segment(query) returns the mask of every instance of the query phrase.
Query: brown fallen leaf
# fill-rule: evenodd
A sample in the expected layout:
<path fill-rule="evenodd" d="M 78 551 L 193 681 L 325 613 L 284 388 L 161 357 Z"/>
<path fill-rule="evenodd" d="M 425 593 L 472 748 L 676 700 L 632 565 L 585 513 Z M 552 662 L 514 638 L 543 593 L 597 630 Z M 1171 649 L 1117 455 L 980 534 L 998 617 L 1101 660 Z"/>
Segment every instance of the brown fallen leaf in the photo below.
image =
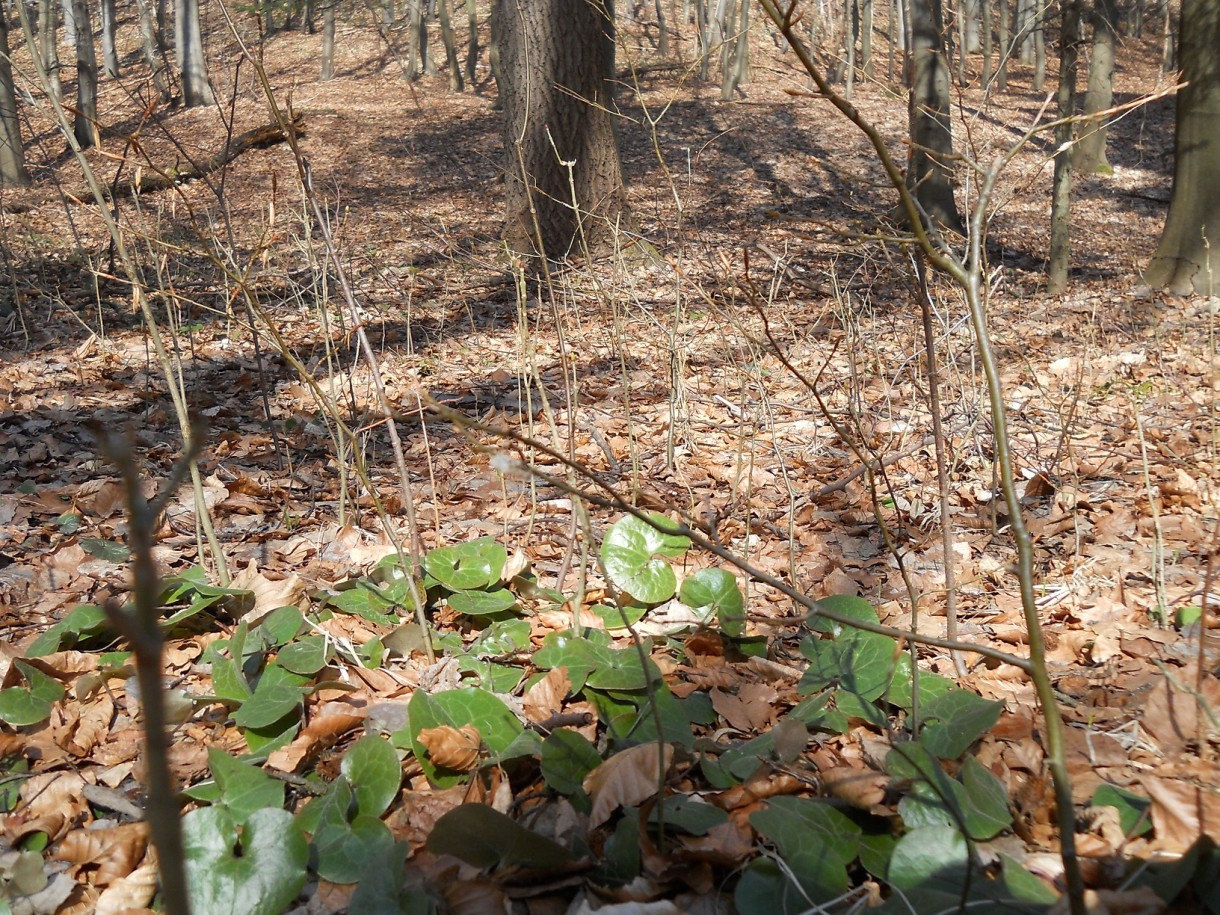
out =
<path fill-rule="evenodd" d="M 662 766 L 667 771 L 675 752 L 670 744 L 663 745 L 663 757 L 655 742 L 629 748 L 611 757 L 586 776 L 583 787 L 593 801 L 588 828 L 593 829 L 605 822 L 618 807 L 632 806 L 658 793 L 658 780 Z"/>
<path fill-rule="evenodd" d="M 481 744 L 481 734 L 474 725 L 468 724 L 460 728 L 444 725 L 439 727 L 422 729 L 418 735 L 419 742 L 427 749 L 429 760 L 437 767 L 456 772 L 469 772 L 478 766 Z"/>
<path fill-rule="evenodd" d="M 883 802 L 890 778 L 884 773 L 861 767 L 841 766 L 819 772 L 823 786 L 833 796 L 863 810 L 870 810 Z"/>
<path fill-rule="evenodd" d="M 135 910 L 146 910 L 152 901 L 156 890 L 158 879 L 158 869 L 155 861 L 147 861 L 127 875 L 114 881 L 102 891 L 96 902 L 95 915 L 124 915 Z"/>
<path fill-rule="evenodd" d="M 146 822 L 141 821 L 104 828 L 76 829 L 65 836 L 54 852 L 54 857 L 67 862 L 77 868 L 97 868 L 92 872 L 90 882 L 97 886 L 104 886 L 132 874 L 143 858 L 148 845 L 148 827 Z"/>

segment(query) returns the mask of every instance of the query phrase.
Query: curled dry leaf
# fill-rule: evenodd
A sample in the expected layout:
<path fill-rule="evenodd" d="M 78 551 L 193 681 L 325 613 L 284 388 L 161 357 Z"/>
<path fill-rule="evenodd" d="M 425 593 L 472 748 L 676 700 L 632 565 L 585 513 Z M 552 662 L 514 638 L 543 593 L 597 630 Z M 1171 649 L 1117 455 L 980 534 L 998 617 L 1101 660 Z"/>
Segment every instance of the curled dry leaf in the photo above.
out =
<path fill-rule="evenodd" d="M 91 882 L 95 885 L 104 886 L 132 874 L 144 856 L 148 843 L 148 830 L 146 822 L 135 822 L 108 828 L 74 830 L 60 842 L 55 852 L 55 857 L 79 868 L 87 865 L 95 868 Z"/>
<path fill-rule="evenodd" d="M 258 571 L 256 564 L 252 561 L 249 565 L 235 576 L 230 584 L 233 588 L 251 590 L 254 595 L 254 607 L 245 614 L 241 620 L 253 628 L 273 611 L 282 607 L 298 604 L 305 597 L 306 585 L 295 573 L 277 581 L 269 579 Z"/>
<path fill-rule="evenodd" d="M 145 908 L 152 902 L 157 887 L 158 873 L 155 861 L 147 861 L 128 875 L 112 882 L 99 896 L 96 904 L 95 915 L 118 915 Z"/>
<path fill-rule="evenodd" d="M 636 804 L 658 793 L 658 779 L 662 766 L 666 771 L 672 761 L 674 751 L 671 745 L 663 744 L 663 758 L 656 743 L 646 743 L 629 748 L 608 759 L 586 776 L 582 785 L 593 801 L 589 824 L 591 829 L 603 824 L 617 808 Z"/>
<path fill-rule="evenodd" d="M 23 811 L 27 818 L 33 819 L 45 816 L 71 820 L 84 813 L 87 806 L 83 798 L 84 778 L 75 772 L 49 771 L 32 776 L 23 783 L 20 794 L 24 806 Z"/>
<path fill-rule="evenodd" d="M 427 749 L 429 758 L 436 767 L 458 772 L 467 772 L 477 767 L 481 749 L 481 734 L 475 726 L 468 724 L 460 728 L 444 725 L 439 727 L 422 729 L 418 736 L 419 742 Z"/>
<path fill-rule="evenodd" d="M 841 766 L 820 772 L 821 781 L 828 793 L 835 797 L 863 810 L 870 810 L 883 802 L 889 780 L 887 774 L 864 768 Z"/>
<path fill-rule="evenodd" d="M 100 744 L 105 740 L 109 733 L 114 714 L 114 704 L 109 694 L 101 691 L 88 703 L 81 706 L 79 719 L 74 733 L 67 748 L 78 757 L 86 757 Z"/>
<path fill-rule="evenodd" d="M 1141 887 L 1137 889 L 1121 891 L 1101 890 L 1086 890 L 1084 902 L 1088 915 L 1159 915 L 1166 910 L 1167 904 L 1162 900 L 1148 887 Z M 1058 901 L 1049 911 L 1048 915 L 1066 915 L 1071 910 L 1066 896 Z"/>
<path fill-rule="evenodd" d="M 1180 853 L 1189 848 L 1200 838 L 1205 836 L 1215 841 L 1220 838 L 1220 795 L 1210 788 L 1198 786 L 1185 781 L 1173 780 L 1147 775 L 1140 780 L 1152 802 L 1151 811 L 1157 847 Z"/>
<path fill-rule="evenodd" d="M 523 710 L 527 718 L 534 723 L 546 721 L 562 708 L 564 701 L 571 689 L 571 682 L 567 669 L 563 667 L 557 667 L 549 671 L 546 676 L 534 683 L 523 697 Z"/>
<path fill-rule="evenodd" d="M 296 772 L 310 759 L 323 750 L 333 745 L 346 734 L 364 723 L 364 716 L 344 711 L 337 711 L 328 713 L 324 711 L 313 718 L 305 729 L 288 745 L 272 752 L 268 758 L 268 765 L 272 768 L 287 772 Z"/>

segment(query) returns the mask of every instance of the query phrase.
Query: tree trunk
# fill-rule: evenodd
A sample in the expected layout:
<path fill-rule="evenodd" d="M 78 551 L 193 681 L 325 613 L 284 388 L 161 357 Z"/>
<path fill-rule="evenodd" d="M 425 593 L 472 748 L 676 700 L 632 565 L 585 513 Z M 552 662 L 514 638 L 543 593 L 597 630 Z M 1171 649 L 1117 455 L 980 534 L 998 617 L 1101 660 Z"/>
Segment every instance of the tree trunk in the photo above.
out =
<path fill-rule="evenodd" d="M 1175 69 L 1176 63 L 1174 57 L 1175 39 L 1174 41 L 1173 19 L 1171 6 L 1168 0 L 1163 0 L 1162 57 L 1162 73 L 1168 74 Z"/>
<path fill-rule="evenodd" d="M 1220 5 L 1213 0 L 1183 0 L 1179 33 L 1179 58 L 1182 65 L 1181 78 L 1187 85 L 1177 95 L 1174 178 L 1172 195 L 1165 227 L 1156 252 L 1144 275 L 1144 281 L 1155 287 L 1164 287 L 1177 294 L 1197 293 L 1214 296 L 1220 288 L 1220 168 L 1215 167 L 1220 158 L 1220 58 L 1215 49 L 1220 46 Z"/>
<path fill-rule="evenodd" d="M 448 72 L 449 89 L 454 92 L 461 92 L 465 89 L 457 49 L 457 45 L 449 10 L 449 0 L 438 0 L 437 11 L 442 42 L 445 50 Z"/>
<path fill-rule="evenodd" d="M 1059 64 L 1059 82 L 1057 90 L 1057 116 L 1062 121 L 1056 129 L 1056 148 L 1053 179 L 1048 282 L 1048 291 L 1054 294 L 1063 292 L 1067 287 L 1070 267 L 1071 241 L 1070 231 L 1072 168 L 1073 152 L 1071 144 L 1074 126 L 1068 119 L 1075 115 L 1077 65 L 1079 45 L 1079 0 L 1061 0 L 1061 14 Z"/>
<path fill-rule="evenodd" d="M 932 223 L 964 233 L 964 226 L 955 201 L 951 180 L 952 139 L 950 113 L 950 85 L 949 70 L 942 45 L 943 23 L 940 0 L 912 0 L 909 7 L 912 41 L 908 64 L 910 86 L 909 125 L 911 144 L 907 181 L 925 215 Z"/>
<path fill-rule="evenodd" d="M 1019 57 L 1019 61 L 1023 64 L 1032 64 L 1034 60 L 1033 36 L 1036 16 L 1035 0 L 1017 0 L 1016 15 L 1015 40 Z"/>
<path fill-rule="evenodd" d="M 858 23 L 857 0 L 845 0 L 844 7 L 843 27 L 844 35 L 844 51 L 843 55 L 844 65 L 844 88 L 843 95 L 845 99 L 850 100 L 853 94 L 856 63 L 855 52 Z"/>
<path fill-rule="evenodd" d="M 115 0 L 100 0 L 104 73 L 111 78 L 117 78 L 120 74 L 120 67 L 116 47 L 116 17 Z"/>
<path fill-rule="evenodd" d="M 77 30 L 75 12 L 73 0 L 60 0 L 60 4 L 63 12 L 64 30 L 64 35 L 66 44 L 71 47 L 75 47 L 77 36 Z"/>
<path fill-rule="evenodd" d="M 143 58 L 150 71 L 154 87 L 163 103 L 172 96 L 165 76 L 167 68 L 165 50 L 162 37 L 154 27 L 153 15 L 148 0 L 135 0 L 137 8 Z"/>
<path fill-rule="evenodd" d="M 465 64 L 467 80 L 477 92 L 477 65 L 479 53 L 478 26 L 477 8 L 474 0 L 466 0 L 469 37 L 466 60 Z"/>
<path fill-rule="evenodd" d="M 1084 112 L 1086 116 L 1093 116 L 1112 107 L 1112 76 L 1115 64 L 1117 8 L 1116 0 L 1095 0 L 1091 15 L 1092 27 L 1092 40 L 1088 74 L 1088 81 Z M 1106 157 L 1106 127 L 1103 121 L 1095 120 L 1082 125 L 1083 135 L 1078 142 L 1074 167 L 1085 174 L 1112 174 L 1112 169 Z"/>
<path fill-rule="evenodd" d="M 209 84 L 202 40 L 199 0 L 175 0 L 175 61 L 179 69 L 184 104 L 188 107 L 208 105 L 213 102 L 213 95 Z"/>
<path fill-rule="evenodd" d="M 335 17 L 335 0 L 328 0 L 323 12 L 322 57 L 321 81 L 327 81 L 333 80 L 334 72 Z"/>
<path fill-rule="evenodd" d="M 1032 87 L 1035 92 L 1040 92 L 1044 86 L 1046 70 L 1045 36 L 1043 11 L 1039 8 L 1036 12 L 1036 17 L 1034 21 L 1033 41 L 1034 57 L 1034 74 Z"/>
<path fill-rule="evenodd" d="M 992 25 L 992 10 L 990 0 L 979 0 L 979 14 L 982 43 L 981 83 L 985 92 L 989 91 L 992 77 L 993 34 Z"/>
<path fill-rule="evenodd" d="M 1007 91 L 1008 65 L 1012 50 L 1009 46 L 1009 37 L 1010 7 L 1009 0 L 998 0 L 998 35 L 999 61 L 996 76 L 996 86 L 999 91 Z"/>
<path fill-rule="evenodd" d="M 78 88 L 77 93 L 77 108 L 74 119 L 74 135 L 80 147 L 84 149 L 94 146 L 98 142 L 97 119 L 97 93 L 98 71 L 92 36 L 92 32 L 86 0 L 73 0 L 73 16 L 76 27 L 76 53 Z"/>
<path fill-rule="evenodd" d="M 505 240 L 518 254 L 559 258 L 584 245 L 595 246 L 613 237 L 627 209 L 615 125 L 613 8 L 604 0 L 499 0 L 497 19 L 504 108 L 504 143 L 509 159 L 507 170 Z"/>
<path fill-rule="evenodd" d="M 867 77 L 871 77 L 873 72 L 873 53 L 872 38 L 874 15 L 873 0 L 859 0 L 860 18 L 860 56 L 859 60 L 862 73 Z"/>
<path fill-rule="evenodd" d="M 59 8 L 57 0 L 40 0 L 39 8 L 38 43 L 43 65 L 49 79 L 49 92 L 56 101 L 62 101 L 62 91 L 60 71 L 61 67 L 58 54 L 58 30 Z"/>
<path fill-rule="evenodd" d="M 16 96 L 11 65 L 8 32 L 7 12 L 0 10 L 0 186 L 11 187 L 24 187 L 32 183 L 24 163 L 24 149 L 17 112 Z"/>
<path fill-rule="evenodd" d="M 655 11 L 657 19 L 658 29 L 658 43 L 657 48 L 659 56 L 662 58 L 668 57 L 669 51 L 669 40 L 667 19 L 663 7 L 663 0 L 655 0 Z"/>

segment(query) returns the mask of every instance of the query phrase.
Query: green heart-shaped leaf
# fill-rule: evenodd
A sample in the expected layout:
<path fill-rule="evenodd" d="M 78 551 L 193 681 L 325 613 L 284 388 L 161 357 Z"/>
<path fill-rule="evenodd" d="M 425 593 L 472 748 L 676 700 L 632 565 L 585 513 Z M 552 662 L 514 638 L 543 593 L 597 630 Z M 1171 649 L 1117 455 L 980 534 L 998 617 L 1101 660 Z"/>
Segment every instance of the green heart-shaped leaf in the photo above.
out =
<path fill-rule="evenodd" d="M 619 519 L 606 535 L 602 548 L 602 559 L 608 576 L 616 587 L 644 603 L 657 604 L 672 597 L 676 589 L 676 577 L 669 563 L 656 557 L 661 556 L 668 557 L 679 556 L 689 548 L 690 543 L 687 537 L 663 533 L 645 521 L 633 515 Z M 651 514 L 651 518 L 661 527 L 672 528 L 675 522 L 659 514 Z"/>
<path fill-rule="evenodd" d="M 231 811 L 223 807 L 209 807 L 190 812 L 183 818 L 183 840 L 191 909 L 209 915 L 280 915 L 291 903 L 305 882 L 308 846 L 289 813 L 280 809 L 264 808 L 253 813 L 240 830 Z"/>
<path fill-rule="evenodd" d="M 434 549 L 424 558 L 425 570 L 449 591 L 470 591 L 485 588 L 499 581 L 507 560 L 507 553 L 504 547 L 488 536 L 461 544 Z"/>
<path fill-rule="evenodd" d="M 744 634 L 745 625 L 743 597 L 735 576 L 725 570 L 711 568 L 701 570 L 684 580 L 679 595 L 681 602 L 698 611 L 706 610 L 709 614 L 714 611 L 725 633 L 736 638 Z"/>

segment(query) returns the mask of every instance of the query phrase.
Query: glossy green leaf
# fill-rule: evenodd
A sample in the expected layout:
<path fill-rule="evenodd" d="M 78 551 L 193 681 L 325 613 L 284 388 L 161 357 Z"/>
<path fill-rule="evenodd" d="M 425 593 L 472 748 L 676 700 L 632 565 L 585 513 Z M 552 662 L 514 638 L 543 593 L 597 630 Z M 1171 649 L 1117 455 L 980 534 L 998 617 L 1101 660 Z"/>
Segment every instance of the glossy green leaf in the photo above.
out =
<path fill-rule="evenodd" d="M 912 668 L 910 654 L 904 651 L 896 660 L 894 675 L 889 690 L 885 695 L 887 701 L 907 711 L 912 710 Z M 918 676 L 919 703 L 921 711 L 931 702 L 958 687 L 952 680 L 920 669 Z"/>
<path fill-rule="evenodd" d="M 924 725 L 919 738 L 927 749 L 935 755 L 945 759 L 956 759 L 995 725 L 1004 707 L 1003 702 L 985 700 L 969 690 L 955 689 L 935 699 L 922 708 L 920 712 Z"/>
<path fill-rule="evenodd" d="M 866 600 L 857 596 L 845 595 L 832 595 L 815 602 L 815 608 L 825 609 L 847 618 L 873 623 L 879 623 L 879 618 L 875 608 Z M 815 610 L 809 614 L 808 625 L 816 631 L 828 633 L 834 638 L 838 638 L 846 631 L 857 631 L 843 624 L 820 615 Z"/>
<path fill-rule="evenodd" d="M 862 832 L 858 825 L 830 804 L 824 801 L 786 796 L 768 799 L 766 807 L 750 815 L 749 822 L 755 830 L 772 842 L 785 860 L 794 859 L 810 849 L 815 849 L 820 857 L 830 859 L 844 869 L 855 860 L 859 852 L 859 842 Z"/>
<path fill-rule="evenodd" d="M 1125 836 L 1132 837 L 1146 834 L 1153 829 L 1150 811 L 1152 801 L 1148 798 L 1111 784 L 1102 784 L 1097 787 L 1091 800 L 1092 806 L 1108 806 L 1116 808 L 1119 813 L 1119 820 Z"/>
<path fill-rule="evenodd" d="M 49 718 L 54 703 L 33 695 L 29 689 L 21 687 L 11 687 L 0 691 L 0 720 L 13 727 L 21 727 L 35 724 Z"/>
<path fill-rule="evenodd" d="M 369 583 L 362 580 L 355 587 L 335 593 L 327 598 L 327 605 L 333 607 L 341 612 L 355 615 L 374 623 L 386 626 L 395 626 L 399 620 L 387 612 L 395 609 L 395 604 Z"/>
<path fill-rule="evenodd" d="M 237 759 L 217 747 L 208 747 L 209 768 L 219 790 L 218 801 L 231 811 L 237 824 L 245 823 L 254 812 L 263 808 L 278 808 L 284 805 L 285 786 L 254 765 Z"/>
<path fill-rule="evenodd" d="M 304 624 L 303 614 L 296 606 L 284 606 L 273 611 L 259 624 L 258 629 L 267 635 L 270 648 L 285 645 L 297 636 Z"/>
<path fill-rule="evenodd" d="M 1052 905 L 1058 901 L 1060 895 L 1042 880 L 1032 874 L 1016 860 L 1002 852 L 999 857 L 1002 866 L 1001 877 L 1003 883 L 1005 896 L 1017 902 L 1029 904 L 1039 907 Z"/>
<path fill-rule="evenodd" d="M 616 522 L 604 538 L 601 555 L 608 576 L 616 587 L 644 603 L 657 604 L 673 596 L 676 589 L 676 576 L 669 563 L 660 557 L 678 557 L 689 548 L 689 540 L 685 537 L 661 533 L 654 527 L 636 516 L 628 515 Z M 674 522 L 662 515 L 652 513 L 651 518 L 663 527 L 674 527 Z"/>
<path fill-rule="evenodd" d="M 424 560 L 424 567 L 442 586 L 451 591 L 468 591 L 486 588 L 499 581 L 507 560 L 507 552 L 503 546 L 490 537 L 484 537 L 453 546 L 437 548 L 428 553 Z"/>
<path fill-rule="evenodd" d="M 354 915 L 431 915 L 436 907 L 427 893 L 422 887 L 408 883 L 405 860 L 409 851 L 408 842 L 399 842 L 387 848 L 381 849 L 368 860 L 368 865 L 351 897 L 347 910 Z"/>
<path fill-rule="evenodd" d="M 700 570 L 683 581 L 679 594 L 681 602 L 698 611 L 705 610 L 715 613 L 724 632 L 731 636 L 741 636 L 745 631 L 744 599 L 735 576 L 723 569 L 711 568 Z"/>
<path fill-rule="evenodd" d="M 581 790 L 584 778 L 603 761 L 595 746 L 578 732 L 567 729 L 553 731 L 543 742 L 540 763 L 542 776 L 549 788 L 563 795 L 572 795 Z"/>
<path fill-rule="evenodd" d="M 931 827 L 913 830 L 900 838 L 892 853 L 887 874 L 888 881 L 899 890 L 927 890 L 960 893 L 969 870 L 969 851 L 965 840 L 958 830 L 948 827 Z"/>
<path fill-rule="evenodd" d="M 308 847 L 289 813 L 279 809 L 265 808 L 252 814 L 240 830 L 231 812 L 224 807 L 209 807 L 191 811 L 183 819 L 184 856 L 192 911 L 212 915 L 280 915 L 291 903 L 305 882 Z"/>
<path fill-rule="evenodd" d="M 587 637 L 576 636 L 569 632 L 550 633 L 544 640 L 543 645 L 533 657 L 534 664 L 544 670 L 563 668 L 567 670 L 573 695 L 583 691 L 588 675 L 607 662 L 610 650 L 608 646 L 610 639 L 606 633 L 594 631 Z"/>
<path fill-rule="evenodd" d="M 616 650 L 609 649 L 600 654 L 598 666 L 589 673 L 586 679 L 586 684 L 589 688 L 612 690 L 642 690 L 647 688 L 648 682 L 655 682 L 661 678 L 660 671 L 651 659 L 646 657 L 642 659 L 639 651 L 634 647 Z"/>
<path fill-rule="evenodd" d="M 62 619 L 37 637 L 25 653 L 30 657 L 41 657 L 67 647 L 74 647 L 85 639 L 105 631 L 108 627 L 108 619 L 104 610 L 100 606 L 92 604 L 83 604 L 76 607 Z"/>
<path fill-rule="evenodd" d="M 233 717 L 234 723 L 243 728 L 261 728 L 272 724 L 298 710 L 302 702 L 303 694 L 301 688 L 286 683 L 274 684 L 266 687 L 261 681 L 253 695 L 244 701 Z"/>
<path fill-rule="evenodd" d="M 623 606 L 613 606 L 599 605 L 589 609 L 602 620 L 608 630 L 622 630 L 634 625 L 640 621 L 648 613 L 649 607 L 639 605 L 628 604 Z"/>
<path fill-rule="evenodd" d="M 505 751 L 523 730 L 522 724 L 501 699 L 482 689 L 464 688 L 429 696 L 420 689 L 413 694 L 408 706 L 409 723 L 408 729 L 411 748 L 429 780 L 443 788 L 462 782 L 467 776 L 463 773 L 452 773 L 439 769 L 432 763 L 418 737 L 421 730 L 446 725 L 457 728 L 470 724 L 474 725 L 479 731 L 483 743 L 495 756 Z"/>
<path fill-rule="evenodd" d="M 394 837 L 386 824 L 376 816 L 362 814 L 354 818 L 351 822 L 327 823 L 320 826 L 311 843 L 317 854 L 317 872 L 320 877 L 335 883 L 346 884 L 354 883 L 361 879 L 371 862 L 384 855 L 394 844 Z"/>
<path fill-rule="evenodd" d="M 389 806 L 397 796 L 403 777 L 402 768 L 396 752 L 389 742 L 377 736 L 369 735 L 360 739 L 348 749 L 341 763 L 341 771 L 353 788 L 359 813 L 379 817 Z"/>
<path fill-rule="evenodd" d="M 666 829 L 676 828 L 692 835 L 701 836 L 705 835 L 713 828 L 728 821 L 728 814 L 720 808 L 690 795 L 671 795 L 653 807 L 650 819 L 651 825 L 655 827 L 663 822 Z"/>
<path fill-rule="evenodd" d="M 799 915 L 820 910 L 820 904 L 830 902 L 846 891 L 847 871 L 832 860 L 820 857 L 811 849 L 791 859 L 785 858 L 782 865 L 770 857 L 760 856 L 749 862 L 734 892 L 735 910 L 741 915 Z"/>
<path fill-rule="evenodd" d="M 497 621 L 485 629 L 468 649 L 469 655 L 485 658 L 505 658 L 528 650 L 531 645 L 531 626 L 527 620 L 519 619 Z"/>
<path fill-rule="evenodd" d="M 343 824 L 349 823 L 357 813 L 354 791 L 346 777 L 341 774 L 328 785 L 324 794 L 309 801 L 295 816 L 295 822 L 303 833 L 314 836 L 326 825 Z"/>
<path fill-rule="evenodd" d="M 331 643 L 326 637 L 319 635 L 303 637 L 282 647 L 276 655 L 276 663 L 285 669 L 301 675 L 313 675 L 326 666 L 332 655 Z"/>
<path fill-rule="evenodd" d="M 502 587 L 485 591 L 455 591 L 448 596 L 449 606 L 457 612 L 472 616 L 488 616 L 506 612 L 516 605 L 516 596 L 506 588 Z"/>
<path fill-rule="evenodd" d="M 82 538 L 79 542 L 80 547 L 88 554 L 106 561 L 118 564 L 125 563 L 130 557 L 130 551 L 125 545 L 112 541 L 96 538 Z"/>
<path fill-rule="evenodd" d="M 574 856 L 561 845 L 530 830 L 488 806 L 480 804 L 464 804 L 448 812 L 437 821 L 427 839 L 427 849 L 434 854 L 450 854 L 478 868 L 509 866 L 547 871 L 564 868 L 575 861 Z"/>
<path fill-rule="evenodd" d="M 849 630 L 834 639 L 821 638 L 803 640 L 800 651 L 810 660 L 810 664 L 798 685 L 798 690 L 804 695 L 833 685 L 868 700 L 874 700 L 882 696 L 890 682 L 897 661 L 896 642 L 889 637 L 865 631 Z"/>

